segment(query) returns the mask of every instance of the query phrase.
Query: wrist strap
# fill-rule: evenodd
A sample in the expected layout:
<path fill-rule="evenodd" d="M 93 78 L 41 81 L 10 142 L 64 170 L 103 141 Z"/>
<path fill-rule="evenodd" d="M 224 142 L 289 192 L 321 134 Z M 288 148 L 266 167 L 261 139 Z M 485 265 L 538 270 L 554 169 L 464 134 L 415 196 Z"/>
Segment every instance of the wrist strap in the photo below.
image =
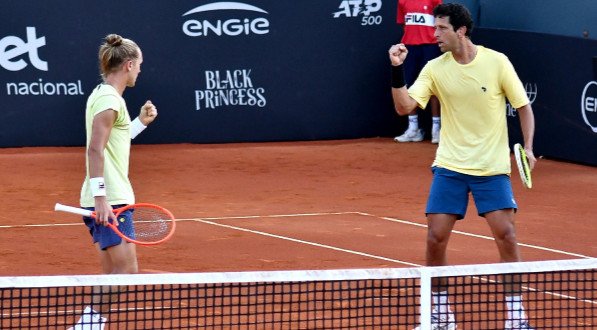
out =
<path fill-rule="evenodd" d="M 404 75 L 404 71 L 402 63 L 401 65 L 396 66 L 392 66 L 392 87 L 395 88 L 401 88 L 405 86 L 406 85 Z"/>
<path fill-rule="evenodd" d="M 103 177 L 95 177 L 89 179 L 91 191 L 93 197 L 104 196 L 106 196 L 106 189 L 104 179 Z"/>
<path fill-rule="evenodd" d="M 140 120 L 139 117 L 137 117 L 131 122 L 130 129 L 130 133 L 131 139 L 133 139 L 141 133 L 147 126 L 143 125 Z"/>

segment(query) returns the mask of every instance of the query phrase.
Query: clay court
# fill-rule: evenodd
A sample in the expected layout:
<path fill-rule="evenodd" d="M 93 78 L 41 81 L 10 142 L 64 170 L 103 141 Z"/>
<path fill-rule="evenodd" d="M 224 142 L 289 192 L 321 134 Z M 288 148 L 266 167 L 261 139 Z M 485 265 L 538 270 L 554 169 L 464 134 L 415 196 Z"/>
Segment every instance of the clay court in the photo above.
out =
<path fill-rule="evenodd" d="M 159 246 L 138 248 L 140 269 L 143 273 L 326 269 L 418 266 L 423 264 L 426 232 L 424 210 L 431 174 L 429 169 L 437 146 L 427 143 L 397 144 L 387 137 L 355 140 L 275 143 L 143 145 L 133 145 L 130 174 L 138 201 L 162 205 L 172 211 L 178 220 L 176 233 L 171 240 Z M 85 173 L 85 156 L 83 147 L 57 148 L 9 148 L 0 150 L 2 197 L 5 209 L 0 216 L 0 275 L 99 274 L 99 262 L 86 230 L 78 216 L 52 211 L 56 202 L 77 206 L 80 187 Z M 533 174 L 534 188 L 524 189 L 516 172 L 512 179 L 519 208 L 517 218 L 518 236 L 524 261 L 597 257 L 597 232 L 593 210 L 597 202 L 597 168 L 541 158 Z M 487 226 L 471 203 L 465 220 L 458 223 L 449 245 L 449 263 L 454 264 L 492 263 L 500 261 Z"/>

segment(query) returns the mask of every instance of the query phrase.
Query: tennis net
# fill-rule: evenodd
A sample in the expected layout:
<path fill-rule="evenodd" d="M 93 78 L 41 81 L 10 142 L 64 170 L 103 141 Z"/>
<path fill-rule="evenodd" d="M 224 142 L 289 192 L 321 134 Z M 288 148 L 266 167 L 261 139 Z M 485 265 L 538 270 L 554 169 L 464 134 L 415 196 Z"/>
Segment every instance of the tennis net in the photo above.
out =
<path fill-rule="evenodd" d="M 439 280 L 455 317 L 452 323 L 460 329 L 504 329 L 509 313 L 504 302 L 514 287 L 518 287 L 522 295 L 526 318 L 534 329 L 597 329 L 597 285 L 595 281 L 597 259 L 549 261 L 436 267 L 289 271 L 112 275 L 0 277 L 0 329 L 64 329 L 75 326 L 74 330 L 101 329 L 99 323 L 105 322 L 105 329 L 412 329 L 420 325 L 420 329 L 431 329 L 431 320 L 446 301 L 437 302 L 431 285 Z M 102 313 L 100 317 L 90 312 L 91 308 Z"/>

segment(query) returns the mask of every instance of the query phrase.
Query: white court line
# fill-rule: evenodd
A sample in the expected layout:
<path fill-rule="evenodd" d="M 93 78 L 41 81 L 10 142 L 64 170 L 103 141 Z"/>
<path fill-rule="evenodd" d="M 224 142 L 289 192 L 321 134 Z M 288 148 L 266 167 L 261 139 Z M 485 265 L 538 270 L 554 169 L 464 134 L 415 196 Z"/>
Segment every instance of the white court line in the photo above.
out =
<path fill-rule="evenodd" d="M 244 228 L 235 226 L 222 224 L 204 219 L 195 219 L 194 221 L 217 226 L 256 234 L 290 241 L 333 250 L 388 261 L 406 265 L 418 267 L 422 265 L 407 262 L 360 252 L 322 244 L 264 232 Z M 427 225 L 417 223 L 388 217 L 383 217 L 361 212 L 340 212 L 336 214 L 357 214 L 394 222 L 426 228 Z M 523 289 L 538 292 L 545 294 L 567 299 L 578 300 L 585 303 L 596 304 L 596 301 L 583 299 L 573 296 L 564 295 L 549 291 L 543 291 L 527 286 L 523 286 Z M 519 245 L 531 248 L 564 254 L 584 258 L 591 258 L 591 257 L 559 250 L 532 245 L 519 243 Z M 454 230 L 453 233 L 459 234 L 472 237 L 490 240 L 495 240 L 491 237 Z M 241 218 L 269 218 L 277 216 L 258 216 L 240 217 Z M 217 220 L 224 220 L 220 218 L 210 218 Z M 239 217 L 234 217 L 235 220 Z"/>
<path fill-rule="evenodd" d="M 352 214 L 366 216 L 388 221 L 425 228 L 427 225 L 409 221 L 388 217 L 378 216 L 363 212 L 321 212 L 319 213 L 285 214 L 277 215 L 261 215 L 239 216 L 221 217 L 178 219 L 176 221 L 192 221 L 251 233 L 318 247 L 372 258 L 410 266 L 418 267 L 422 265 L 407 262 L 389 258 L 341 248 L 293 238 L 260 231 L 252 230 L 236 226 L 221 224 L 211 220 L 249 219 L 269 218 L 292 217 L 317 216 L 334 215 L 347 215 Z M 16 225 L 12 226 L 2 225 L 0 228 L 15 228 L 38 227 L 69 226 L 84 225 L 81 222 L 77 223 L 56 224 Z M 590 258 L 590 257 L 574 253 L 527 244 L 519 243 L 519 245 L 531 248 L 585 258 Z M 494 240 L 491 237 L 454 230 L 453 233 L 481 239 Z M 563 298 L 574 299 L 579 298 L 562 295 Z M 536 289 L 524 286 L 526 290 L 537 291 Z M 558 295 L 560 294 L 549 292 L 543 292 L 549 295 Z M 585 301 L 595 305 L 594 300 Z"/>
<path fill-rule="evenodd" d="M 561 250 L 548 248 L 541 246 L 529 244 L 519 242 L 518 245 L 521 246 L 539 250 L 545 251 L 567 255 L 577 257 L 588 259 L 594 258 L 593 257 Z M 421 227 L 427 227 L 427 225 L 398 219 L 389 217 L 383 217 L 361 212 L 358 213 L 362 215 L 374 217 L 389 221 Z M 482 235 L 465 232 L 456 230 L 453 230 L 452 233 L 458 234 L 466 236 L 489 240 L 494 241 L 493 237 Z"/>
<path fill-rule="evenodd" d="M 365 213 L 353 211 L 349 211 L 347 212 L 329 212 L 307 213 L 288 214 L 268 215 L 260 215 L 238 216 L 213 217 L 199 218 L 182 218 L 176 219 L 177 222 L 184 221 L 196 221 L 197 219 L 214 220 L 241 219 L 273 218 L 288 217 L 318 216 L 333 215 L 342 215 L 349 214 L 362 215 L 366 215 Z M 18 228 L 44 227 L 48 227 L 75 226 L 80 226 L 85 224 L 82 222 L 78 222 L 74 223 L 67 223 L 45 224 L 36 224 L 14 225 L 0 225 L 0 229 L 5 228 L 5 229 Z"/>
<path fill-rule="evenodd" d="M 216 222 L 205 220 L 199 219 L 195 219 L 194 221 L 212 225 L 227 228 L 251 233 L 280 239 L 294 242 L 309 245 L 328 249 L 358 255 L 381 260 L 417 267 L 422 265 L 407 262 L 366 253 L 352 250 L 345 249 L 333 246 L 312 242 L 279 235 L 269 233 L 260 231 L 252 230 L 240 227 L 229 225 L 221 224 Z"/>
<path fill-rule="evenodd" d="M 272 218 L 289 217 L 314 216 L 356 214 L 380 219 L 423 228 L 427 228 L 427 225 L 416 222 L 387 217 L 380 216 L 364 212 L 352 211 L 347 212 L 332 212 L 310 213 L 285 214 L 273 215 L 253 215 L 247 216 L 225 217 L 200 218 L 190 219 L 183 219 L 192 221 L 205 220 L 220 220 L 243 219 Z M 518 242 L 519 246 L 527 247 L 533 249 L 555 253 L 587 259 L 591 259 L 593 257 L 582 254 L 555 249 L 537 245 L 522 243 Z M 458 230 L 453 230 L 452 233 L 471 237 L 494 241 L 494 237 L 465 232 Z M 257 232 L 253 233 L 285 239 L 294 240 L 293 238 L 280 236 L 267 233 Z M 244 228 L 236 227 L 229 227 L 240 230 L 244 230 Z M 400 261 L 394 261 L 399 263 L 410 264 Z M 412 265 L 420 266 L 421 265 L 413 264 Z M 387 261 L 391 261 L 394 259 L 390 259 Z M 348 252 L 349 250 L 343 251 Z"/>
<path fill-rule="evenodd" d="M 295 217 L 313 216 L 344 215 L 353 214 L 371 217 L 393 222 L 425 228 L 427 225 L 405 220 L 394 218 L 375 215 L 369 213 L 356 211 L 346 211 L 344 212 L 324 212 L 302 213 L 288 214 L 266 215 L 231 216 L 221 217 L 191 218 L 183 218 L 175 220 L 177 221 L 192 221 L 209 223 L 209 220 L 253 219 L 266 218 Z M 576 253 L 518 242 L 519 246 L 581 258 L 589 259 L 593 257 Z M 0 225 L 0 229 L 5 228 L 19 228 L 42 227 L 65 226 L 72 226 L 83 225 L 82 221 L 77 223 L 41 224 L 15 225 Z M 494 241 L 493 237 L 465 232 L 456 230 L 453 230 L 452 233 L 472 237 Z M 290 240 L 295 240 L 293 238 L 276 235 L 263 232 L 253 232 L 263 235 Z M 382 260 L 390 261 L 408 265 L 419 266 L 421 265 L 399 261 L 387 258 Z M 243 228 L 230 226 L 229 228 L 251 232 Z M 304 241 L 305 244 L 317 245 L 318 243 L 308 242 Z M 318 245 L 319 247 L 335 248 L 322 245 Z M 351 250 L 338 249 L 348 253 Z M 359 254 L 358 250 L 350 253 Z M 213 222 L 212 225 L 221 225 Z M 303 241 L 297 240 L 298 243 Z M 370 256 L 376 258 L 376 256 Z"/>
<path fill-rule="evenodd" d="M 181 220 L 190 221 L 195 221 L 199 219 L 202 220 L 217 220 L 240 219 L 265 218 L 295 217 L 314 216 L 339 215 L 353 214 L 356 215 L 366 215 L 368 214 L 356 211 L 348 211 L 344 212 L 327 212 L 305 213 L 289 214 L 267 215 L 260 215 L 238 216 L 216 217 L 187 218 L 183 219 L 177 219 L 177 221 Z"/>
<path fill-rule="evenodd" d="M 4 228 L 6 229 L 17 228 L 21 228 L 42 227 L 51 227 L 58 226 L 56 227 L 65 226 L 75 226 L 84 225 L 83 221 L 79 223 L 68 223 L 48 224 L 36 224 L 16 225 L 0 225 L 0 229 Z"/>

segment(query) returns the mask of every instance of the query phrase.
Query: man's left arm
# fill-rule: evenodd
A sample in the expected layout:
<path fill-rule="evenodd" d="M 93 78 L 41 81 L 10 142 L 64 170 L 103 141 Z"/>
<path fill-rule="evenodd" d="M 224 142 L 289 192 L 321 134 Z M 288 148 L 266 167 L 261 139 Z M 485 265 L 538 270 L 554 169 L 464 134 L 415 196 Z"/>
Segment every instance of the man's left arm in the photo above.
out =
<path fill-rule="evenodd" d="M 530 168 L 533 169 L 535 165 L 536 161 L 533 151 L 533 144 L 535 129 L 535 121 L 533 111 L 530 103 L 517 109 L 524 141 L 524 148 L 528 159 Z"/>

